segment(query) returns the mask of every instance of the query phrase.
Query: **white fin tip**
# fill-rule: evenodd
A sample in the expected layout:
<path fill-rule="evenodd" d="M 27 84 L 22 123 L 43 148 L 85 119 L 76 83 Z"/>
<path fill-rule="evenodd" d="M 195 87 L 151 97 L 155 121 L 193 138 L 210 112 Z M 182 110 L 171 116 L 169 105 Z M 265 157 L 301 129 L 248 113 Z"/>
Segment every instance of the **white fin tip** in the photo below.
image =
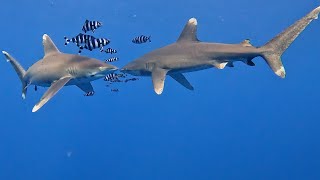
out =
<path fill-rule="evenodd" d="M 46 34 L 43 35 L 43 40 L 46 40 L 49 36 Z"/>
<path fill-rule="evenodd" d="M 189 19 L 188 23 L 191 24 L 197 25 L 197 19 L 196 18 L 192 18 L 190 19 Z"/>
<path fill-rule="evenodd" d="M 280 69 L 275 72 L 275 74 L 276 74 L 282 78 L 285 78 L 285 74 L 286 75 L 284 67 L 282 66 Z"/>
<path fill-rule="evenodd" d="M 37 105 L 35 105 L 32 110 L 32 112 L 35 112 L 39 110 L 41 108 Z"/>

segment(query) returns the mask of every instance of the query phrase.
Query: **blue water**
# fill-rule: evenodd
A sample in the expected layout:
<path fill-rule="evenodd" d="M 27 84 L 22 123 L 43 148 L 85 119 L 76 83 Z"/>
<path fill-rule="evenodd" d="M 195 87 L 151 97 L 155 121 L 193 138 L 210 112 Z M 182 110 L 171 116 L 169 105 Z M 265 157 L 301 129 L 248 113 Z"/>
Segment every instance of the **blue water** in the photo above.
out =
<path fill-rule="evenodd" d="M 227 68 L 223 70 L 212 69 L 186 74 L 196 91 L 189 91 L 168 77 L 166 82 L 164 93 L 160 96 L 154 94 L 150 77 L 141 78 L 137 81 L 115 85 L 120 91 L 114 94 L 102 79 L 92 83 L 96 93 L 93 97 L 84 97 L 82 91 L 75 87 L 65 87 L 37 113 L 31 113 L 31 109 L 38 101 L 47 88 L 39 88 L 37 92 L 30 87 L 25 101 L 21 99 L 21 84 L 13 69 L 4 59 L 0 63 L 1 81 L 0 106 L 0 180 L 82 180 L 95 179 L 122 180 L 134 179 L 143 180 L 188 179 L 192 180 L 233 179 L 255 180 L 270 179 L 299 179 L 313 180 L 320 179 L 320 117 L 319 113 L 320 95 L 319 75 L 320 57 L 320 21 L 313 21 L 282 57 L 287 73 L 286 79 L 281 79 L 274 75 L 262 58 L 255 59 L 256 67 L 250 67 L 242 63 L 237 63 L 235 68 Z M 51 37 L 61 51 L 68 53 L 77 53 L 75 46 L 64 46 L 63 36 L 72 36 L 78 34 L 85 19 L 100 20 L 104 25 L 93 35 L 106 37 L 111 39 L 110 47 L 117 49 L 120 60 L 113 64 L 120 67 L 149 51 L 174 42 L 188 19 L 195 16 L 198 20 L 198 36 L 200 40 L 211 42 L 238 43 L 249 37 L 253 45 L 260 46 L 320 4 L 314 1 L 271 0 L 267 1 L 247 0 L 150 1 L 146 0 L 137 1 L 69 0 L 38 0 L 32 1 L 10 0 L 1 2 L 1 12 L 0 49 L 9 52 L 26 68 L 43 57 L 42 36 L 45 32 Z M 131 38 L 141 34 L 152 35 L 152 43 L 137 45 L 131 43 Z M 92 52 L 84 51 L 83 55 L 91 56 L 103 60 L 110 56 L 96 51 Z"/>

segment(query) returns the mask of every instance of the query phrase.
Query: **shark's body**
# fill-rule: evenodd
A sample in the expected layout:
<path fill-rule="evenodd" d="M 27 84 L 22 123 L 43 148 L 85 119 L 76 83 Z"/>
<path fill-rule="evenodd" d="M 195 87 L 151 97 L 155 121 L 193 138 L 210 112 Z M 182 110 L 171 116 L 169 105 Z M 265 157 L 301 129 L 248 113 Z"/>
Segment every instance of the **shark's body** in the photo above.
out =
<path fill-rule="evenodd" d="M 185 26 L 178 40 L 174 43 L 146 54 L 139 58 L 131 62 L 121 69 L 122 72 L 129 73 L 136 76 L 152 76 L 153 83 L 155 92 L 158 94 L 162 93 L 164 86 L 164 82 L 166 75 L 170 76 L 186 88 L 192 90 L 194 89 L 182 73 L 184 73 L 201 70 L 213 67 L 220 69 L 222 69 L 226 66 L 233 67 L 233 62 L 238 61 L 242 61 L 251 66 L 254 66 L 252 59 L 259 56 L 265 59 L 266 62 L 275 73 L 277 75 L 283 78 L 285 77 L 285 71 L 281 61 L 281 56 L 283 53 L 295 39 L 306 27 L 312 20 L 317 19 L 320 11 L 320 7 L 318 7 L 302 18 L 263 46 L 258 48 L 251 45 L 248 39 L 238 44 L 228 44 L 200 42 L 197 37 L 197 21 L 194 17 L 190 19 Z"/>
<path fill-rule="evenodd" d="M 114 66 L 105 63 L 96 59 L 90 58 L 88 57 L 70 54 L 65 54 L 60 52 L 52 41 L 49 36 L 45 34 L 43 37 L 44 55 L 43 59 L 40 60 L 33 64 L 26 72 L 22 67 L 11 55 L 4 51 L 3 52 L 8 62 L 10 62 L 16 71 L 22 83 L 22 97 L 25 98 L 27 89 L 29 85 L 34 85 L 38 86 L 49 87 L 47 91 L 43 96 L 38 104 L 34 107 L 32 111 L 34 112 L 41 108 L 44 104 L 54 96 L 63 86 L 72 85 L 76 85 L 88 95 L 93 95 L 94 91 L 92 86 L 90 82 L 103 77 L 108 74 L 113 72 L 118 69 Z"/>

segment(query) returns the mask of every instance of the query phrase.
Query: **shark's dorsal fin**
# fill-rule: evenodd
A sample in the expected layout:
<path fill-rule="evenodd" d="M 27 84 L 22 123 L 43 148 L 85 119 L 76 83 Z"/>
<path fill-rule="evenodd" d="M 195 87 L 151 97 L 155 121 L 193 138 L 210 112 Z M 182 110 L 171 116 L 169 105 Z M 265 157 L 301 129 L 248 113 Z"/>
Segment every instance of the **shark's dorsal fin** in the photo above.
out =
<path fill-rule="evenodd" d="M 164 83 L 166 75 L 168 71 L 168 70 L 163 69 L 159 68 L 154 68 L 152 71 L 152 80 L 154 88 L 154 90 L 158 95 L 162 94 L 164 87 Z"/>
<path fill-rule="evenodd" d="M 197 37 L 197 20 L 195 18 L 191 18 L 187 23 L 184 28 L 177 41 L 178 42 L 195 42 L 199 41 Z"/>
<path fill-rule="evenodd" d="M 190 90 L 194 90 L 193 86 L 190 84 L 190 83 L 182 73 L 176 73 L 172 74 L 169 74 L 169 76 L 170 76 L 179 83 L 186 88 Z"/>
<path fill-rule="evenodd" d="M 247 47 L 252 47 L 252 45 L 249 39 L 246 39 L 240 43 L 242 46 Z"/>
<path fill-rule="evenodd" d="M 47 34 L 44 34 L 43 37 L 44 55 L 45 53 L 44 57 L 45 56 L 51 55 L 56 53 L 60 53 L 60 52 L 51 39 Z"/>
<path fill-rule="evenodd" d="M 51 86 L 49 88 L 41 98 L 39 102 L 36 104 L 32 110 L 32 112 L 36 112 L 37 111 L 53 97 L 67 82 L 73 78 L 69 76 L 65 76 L 67 77 L 63 77 L 51 84 Z"/>

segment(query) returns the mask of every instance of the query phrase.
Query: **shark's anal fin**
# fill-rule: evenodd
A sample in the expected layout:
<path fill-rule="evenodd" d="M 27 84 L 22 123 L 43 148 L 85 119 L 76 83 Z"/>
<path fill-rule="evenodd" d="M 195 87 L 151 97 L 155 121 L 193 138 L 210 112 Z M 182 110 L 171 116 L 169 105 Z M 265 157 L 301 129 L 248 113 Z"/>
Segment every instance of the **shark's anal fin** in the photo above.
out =
<path fill-rule="evenodd" d="M 41 97 L 40 101 L 36 104 L 32 110 L 32 112 L 36 112 L 37 111 L 46 103 L 64 86 L 68 81 L 72 79 L 72 77 L 66 76 L 68 77 L 63 77 L 60 79 L 51 84 L 51 85 L 44 95 Z"/>
<path fill-rule="evenodd" d="M 94 90 L 90 82 L 86 83 L 78 84 L 76 86 L 80 88 L 81 90 L 85 92 L 84 96 L 85 95 L 86 96 L 90 96 L 94 95 Z"/>
<path fill-rule="evenodd" d="M 49 36 L 46 34 L 43 35 L 43 40 L 44 52 L 45 56 L 51 55 L 56 53 L 60 53 L 60 52 Z"/>
<path fill-rule="evenodd" d="M 158 95 L 162 94 L 164 87 L 164 83 L 166 75 L 168 71 L 168 70 L 163 69 L 159 68 L 154 68 L 152 71 L 152 80 L 154 88 L 154 90 Z"/>
<path fill-rule="evenodd" d="M 197 37 L 197 20 L 195 18 L 191 18 L 187 23 L 184 28 L 177 41 L 178 42 L 188 42 L 188 41 L 190 42 L 195 41 L 193 42 L 199 41 Z"/>
<path fill-rule="evenodd" d="M 182 73 L 172 73 L 174 74 L 169 74 L 169 76 L 170 76 L 179 83 L 186 88 L 190 90 L 194 90 L 193 86 L 190 84 L 190 83 Z"/>

